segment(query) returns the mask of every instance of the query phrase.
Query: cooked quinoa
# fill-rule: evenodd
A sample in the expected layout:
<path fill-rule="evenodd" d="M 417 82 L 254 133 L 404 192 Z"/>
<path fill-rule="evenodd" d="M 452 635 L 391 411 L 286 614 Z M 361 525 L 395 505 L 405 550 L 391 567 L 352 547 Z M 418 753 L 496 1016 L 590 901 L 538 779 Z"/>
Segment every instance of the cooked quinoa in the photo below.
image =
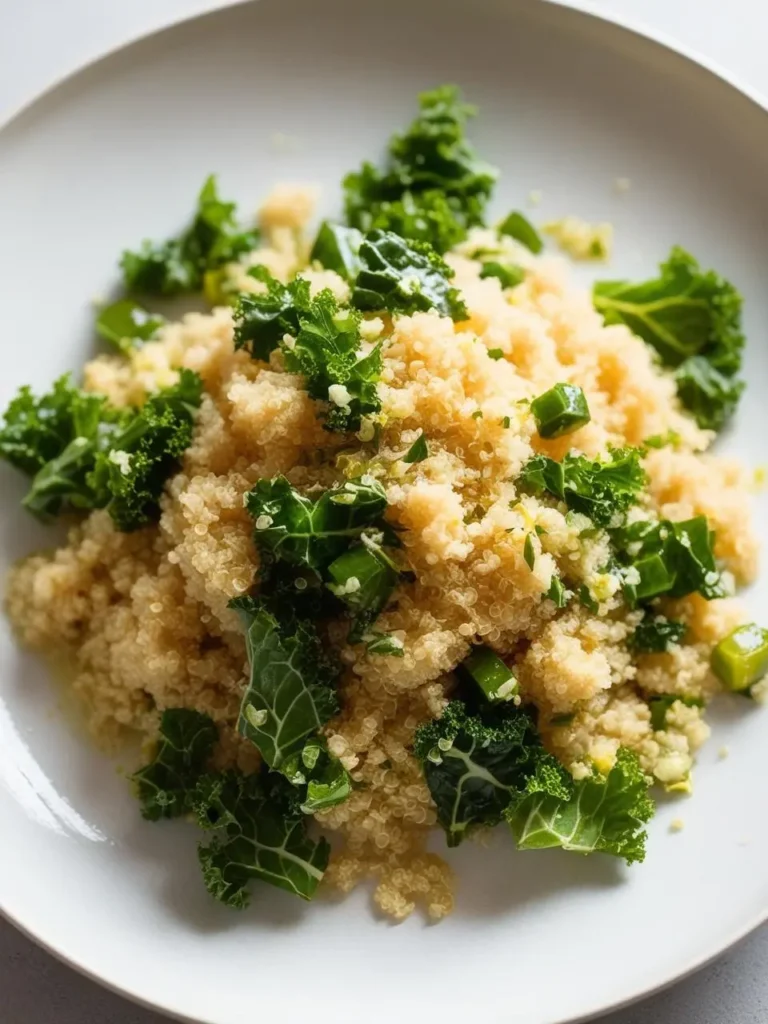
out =
<path fill-rule="evenodd" d="M 435 920 L 452 910 L 455 885 L 448 859 L 426 850 L 439 818 L 414 742 L 418 727 L 440 716 L 457 687 L 456 670 L 479 643 L 494 651 L 517 677 L 516 704 L 536 710 L 542 742 L 576 782 L 613 769 L 621 748 L 635 753 L 644 774 L 671 790 L 689 791 L 694 755 L 710 734 L 703 707 L 722 687 L 710 664 L 712 650 L 745 619 L 735 599 L 659 598 L 652 613 L 683 624 L 687 638 L 657 653 L 639 653 L 630 642 L 645 613 L 623 599 L 621 577 L 611 570 L 610 535 L 551 495 L 520 487 L 522 469 L 538 454 L 560 461 L 568 452 L 604 459 L 614 448 L 642 447 L 649 437 L 675 441 L 642 449 L 648 483 L 628 519 L 686 520 L 705 514 L 716 534 L 714 554 L 730 589 L 755 577 L 758 546 L 747 516 L 753 474 L 737 462 L 707 453 L 715 432 L 700 428 L 680 403 L 673 374 L 661 366 L 652 348 L 621 323 L 607 324 L 561 258 L 534 254 L 512 239 L 476 226 L 444 255 L 467 313 L 457 320 L 433 310 L 404 314 L 366 312 L 360 328 L 363 347 L 381 344 L 380 409 L 347 433 L 326 429 L 322 416 L 349 398 L 346 389 L 329 392 L 325 402 L 309 395 L 303 375 L 287 371 L 283 346 L 261 360 L 233 344 L 236 312 L 228 304 L 161 326 L 154 337 L 123 355 L 99 356 L 84 367 L 83 387 L 119 408 L 140 407 L 152 393 L 175 384 L 182 367 L 199 374 L 204 388 L 191 439 L 162 495 L 158 520 L 123 533 L 105 507 L 74 519 L 65 546 L 21 561 L 8 579 L 7 610 L 22 642 L 71 667 L 71 680 L 97 741 L 111 747 L 137 732 L 152 749 L 164 709 L 190 708 L 208 715 L 218 727 L 212 767 L 254 773 L 262 761 L 257 747 L 237 727 L 250 672 L 243 626 L 229 602 L 257 590 L 263 560 L 253 534 L 271 522 L 255 522 L 244 501 L 257 482 L 283 476 L 300 494 L 316 495 L 362 477 L 381 484 L 386 496 L 386 522 L 397 531 L 407 569 L 374 626 L 402 649 L 402 657 L 376 655 L 349 638 L 345 621 L 330 622 L 325 641 L 342 661 L 338 712 L 321 727 L 328 753 L 347 770 L 352 787 L 347 799 L 315 814 L 318 827 L 336 839 L 324 883 L 345 891 L 373 877 L 375 905 L 398 920 L 420 905 Z M 218 295 L 266 291 L 247 271 L 259 265 L 284 284 L 299 274 L 315 296 L 327 288 L 340 304 L 349 300 L 350 284 L 309 257 L 314 194 L 305 188 L 280 186 L 261 208 L 261 243 L 218 273 Z M 582 389 L 591 415 L 586 425 L 549 441 L 540 436 L 531 402 L 563 382 Z M 522 268 L 522 282 L 509 287 L 482 272 L 490 250 L 495 261 Z M 552 600 L 553 578 L 592 595 L 588 602 Z M 663 694 L 669 704 L 660 729 L 652 720 L 652 699 Z M 418 462 L 404 458 L 423 435 L 429 448 Z"/>

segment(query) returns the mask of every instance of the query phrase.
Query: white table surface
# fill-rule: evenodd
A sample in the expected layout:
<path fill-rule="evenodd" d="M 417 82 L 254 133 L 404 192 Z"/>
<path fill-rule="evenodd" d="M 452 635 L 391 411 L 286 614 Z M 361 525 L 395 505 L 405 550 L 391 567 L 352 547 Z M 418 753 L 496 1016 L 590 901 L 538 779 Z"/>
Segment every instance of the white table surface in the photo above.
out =
<path fill-rule="evenodd" d="M 0 121 L 38 91 L 90 59 L 148 31 L 182 17 L 228 5 L 226 0 L 0 0 Z M 568 0 L 576 7 L 588 7 L 664 34 L 666 38 L 717 63 L 748 86 L 768 97 L 768 64 L 764 42 L 768 39 L 768 2 L 762 0 Z M 4 1024 L 162 1024 L 162 1017 L 134 1006 L 62 966 L 0 919 L 0 1021 Z M 699 974 L 638 1005 L 603 1018 L 605 1024 L 765 1024 L 768 1020 L 768 928 L 761 929 Z"/>

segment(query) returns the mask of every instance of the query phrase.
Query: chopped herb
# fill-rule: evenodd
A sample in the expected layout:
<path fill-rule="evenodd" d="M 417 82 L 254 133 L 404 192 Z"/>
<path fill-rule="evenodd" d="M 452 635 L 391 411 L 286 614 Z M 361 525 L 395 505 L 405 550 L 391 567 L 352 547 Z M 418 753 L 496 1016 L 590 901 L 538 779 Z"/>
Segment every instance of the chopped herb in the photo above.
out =
<path fill-rule="evenodd" d="M 402 461 L 409 464 L 414 464 L 423 461 L 429 457 L 429 451 L 426 436 L 422 433 L 416 441 L 411 446 L 406 454 L 402 457 Z"/>
<path fill-rule="evenodd" d="M 479 275 L 481 279 L 494 278 L 498 279 L 503 289 L 513 288 L 520 284 L 525 278 L 525 271 L 519 266 L 512 264 L 503 264 L 494 260 L 487 260 L 483 265 Z"/>
<path fill-rule="evenodd" d="M 642 446 L 647 449 L 661 449 L 668 446 L 675 447 L 679 444 L 681 440 L 680 435 L 676 432 L 672 430 L 663 435 L 653 435 L 645 439 Z"/>
<path fill-rule="evenodd" d="M 539 435 L 545 439 L 554 439 L 573 432 L 588 423 L 591 418 L 586 398 L 582 389 L 578 386 L 565 383 L 559 383 L 533 400 L 530 407 L 536 421 Z"/>
<path fill-rule="evenodd" d="M 467 319 L 468 313 L 457 289 L 449 285 L 454 272 L 427 243 L 416 241 L 409 242 L 391 232 L 376 229 L 367 234 L 359 249 L 360 270 L 355 280 L 351 300 L 353 306 L 364 311 L 388 311 L 392 313 L 408 314 L 435 309 L 442 315 L 458 320 Z"/>
<path fill-rule="evenodd" d="M 234 309 L 233 316 L 235 325 L 234 344 L 236 349 L 245 348 L 253 358 L 267 361 L 286 333 L 295 336 L 300 330 L 300 314 L 309 314 L 311 307 L 309 282 L 299 276 L 286 286 L 273 277 L 265 267 L 259 265 L 251 268 L 247 274 L 266 286 L 266 291 L 258 294 L 244 293 L 240 295 Z"/>
<path fill-rule="evenodd" d="M 501 422 L 504 429 L 509 429 L 511 425 L 511 418 L 508 416 L 504 416 Z"/>
<path fill-rule="evenodd" d="M 393 636 L 375 631 L 372 631 L 363 637 L 366 647 L 367 653 L 382 656 L 404 657 L 404 646 L 402 642 Z"/>
<path fill-rule="evenodd" d="M 382 172 L 367 163 L 357 172 L 347 175 L 344 181 L 346 215 L 349 224 L 365 232 L 375 229 L 392 231 L 406 239 L 428 242 L 439 252 L 446 252 L 466 236 L 468 228 L 482 224 L 484 211 L 498 172 L 481 161 L 465 137 L 466 123 L 475 109 L 461 102 L 458 88 L 446 85 L 420 96 L 420 114 L 404 134 L 394 136 L 390 142 L 388 163 Z"/>
<path fill-rule="evenodd" d="M 572 712 L 570 713 L 563 713 L 552 716 L 549 720 L 549 725 L 555 727 L 562 727 L 570 725 L 574 720 L 576 714 Z"/>
<path fill-rule="evenodd" d="M 502 360 L 504 357 L 504 353 L 502 349 L 498 348 L 492 348 L 488 350 L 488 356 L 492 359 L 496 361 Z"/>
<path fill-rule="evenodd" d="M 565 607 L 572 596 L 572 592 L 566 589 L 560 577 L 553 574 L 550 585 L 545 597 L 553 602 L 558 609 Z"/>
<path fill-rule="evenodd" d="M 678 393 L 683 403 L 695 416 L 700 426 L 719 430 L 735 408 L 744 385 L 734 377 L 740 369 L 744 338 L 741 327 L 742 298 L 733 286 L 714 271 L 702 271 L 697 261 L 678 246 L 673 249 L 667 261 L 661 264 L 659 277 L 639 284 L 622 281 L 603 281 L 594 286 L 594 305 L 608 323 L 623 323 L 655 349 L 665 365 L 677 369 Z"/>
<path fill-rule="evenodd" d="M 543 242 L 538 232 L 522 213 L 513 210 L 499 225 L 498 230 L 499 235 L 506 235 L 516 240 L 535 254 L 539 254 L 543 247 Z"/>
<path fill-rule="evenodd" d="M 532 534 L 528 533 L 526 536 L 524 546 L 524 559 L 530 570 L 533 571 L 536 557 Z"/>
<path fill-rule="evenodd" d="M 629 645 L 636 651 L 646 653 L 659 653 L 668 651 L 671 645 L 681 643 L 687 631 L 686 623 L 668 619 L 661 615 L 651 616 L 647 614 L 638 625 L 629 640 Z"/>
<path fill-rule="evenodd" d="M 96 330 L 100 337 L 109 342 L 122 354 L 128 355 L 141 343 L 152 339 L 165 323 L 165 318 L 157 314 L 149 314 L 140 305 L 129 299 L 122 299 L 100 309 L 96 321 Z"/>
<path fill-rule="evenodd" d="M 482 410 L 475 410 L 472 414 L 472 418 L 477 420 L 483 418 L 483 414 Z"/>
<path fill-rule="evenodd" d="M 205 272 L 233 260 L 256 247 L 258 240 L 257 232 L 240 230 L 235 227 L 235 204 L 222 201 L 218 195 L 215 174 L 206 179 L 198 196 L 197 210 L 192 224 L 179 236 L 160 243 L 145 241 L 137 252 L 125 251 L 120 261 L 127 290 L 141 294 L 168 296 L 202 289 Z"/>
<path fill-rule="evenodd" d="M 500 657 L 490 648 L 478 645 L 459 667 L 476 685 L 487 700 L 492 703 L 511 700 L 518 692 L 518 684 L 514 673 Z"/>
<path fill-rule="evenodd" d="M 544 455 L 536 455 L 524 466 L 520 479 L 521 485 L 535 494 L 547 491 L 567 504 L 569 509 L 587 516 L 599 527 L 619 526 L 629 507 L 635 503 L 646 481 L 646 477 L 640 462 L 640 450 L 634 448 L 612 449 L 606 460 L 595 460 L 569 452 L 560 463 Z"/>

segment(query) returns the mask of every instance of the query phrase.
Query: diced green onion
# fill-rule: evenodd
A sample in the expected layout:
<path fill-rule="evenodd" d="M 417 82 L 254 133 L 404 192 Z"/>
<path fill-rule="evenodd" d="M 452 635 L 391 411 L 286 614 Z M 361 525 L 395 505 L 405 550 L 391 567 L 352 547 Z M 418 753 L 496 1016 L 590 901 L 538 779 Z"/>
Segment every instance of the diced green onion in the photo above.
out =
<path fill-rule="evenodd" d="M 729 690 L 738 692 L 746 690 L 768 673 L 768 630 L 753 623 L 736 628 L 731 634 L 716 645 L 711 655 L 711 666 L 714 673 Z"/>
<path fill-rule="evenodd" d="M 523 553 L 525 561 L 531 571 L 533 571 L 536 555 L 532 534 L 528 533 L 525 540 Z"/>
<path fill-rule="evenodd" d="M 668 712 L 675 703 L 679 702 L 688 707 L 704 707 L 704 701 L 700 698 L 668 694 L 664 694 L 651 698 L 648 702 L 651 714 L 651 726 L 654 731 L 660 731 L 666 729 L 666 717 Z"/>
<path fill-rule="evenodd" d="M 588 423 L 591 417 L 586 398 L 582 389 L 574 384 L 558 383 L 552 388 L 536 398 L 531 403 L 531 410 L 536 420 L 539 434 L 542 438 L 549 439 L 557 438 L 574 431 Z"/>
<path fill-rule="evenodd" d="M 503 264 L 497 261 L 491 260 L 484 263 L 479 275 L 481 279 L 493 277 L 497 278 L 500 282 L 502 289 L 515 287 L 523 281 L 525 277 L 525 271 L 519 266 L 512 264 Z"/>
<path fill-rule="evenodd" d="M 425 460 L 429 456 L 429 452 L 426 438 L 423 432 L 409 449 L 407 453 L 402 457 L 402 461 L 409 464 L 414 464 Z"/>
<path fill-rule="evenodd" d="M 639 575 L 639 581 L 632 586 L 633 594 L 636 601 L 648 600 L 670 590 L 675 583 L 675 575 L 670 572 L 662 555 L 655 552 L 633 563 L 633 567 Z"/>
<path fill-rule="evenodd" d="M 490 702 L 496 702 L 509 700 L 517 694 L 518 690 L 517 680 L 513 672 L 496 653 L 489 648 L 483 646 L 477 648 L 462 662 L 462 667 L 478 686 Z"/>
<path fill-rule="evenodd" d="M 375 549 L 363 544 L 346 552 L 333 561 L 327 569 L 332 581 L 329 586 L 332 592 L 355 611 L 382 609 L 397 582 L 399 574 L 397 569 L 381 549 Z"/>
<path fill-rule="evenodd" d="M 513 210 L 498 227 L 498 235 L 507 235 L 519 242 L 535 254 L 540 253 L 543 247 L 542 239 L 536 230 L 522 213 Z"/>

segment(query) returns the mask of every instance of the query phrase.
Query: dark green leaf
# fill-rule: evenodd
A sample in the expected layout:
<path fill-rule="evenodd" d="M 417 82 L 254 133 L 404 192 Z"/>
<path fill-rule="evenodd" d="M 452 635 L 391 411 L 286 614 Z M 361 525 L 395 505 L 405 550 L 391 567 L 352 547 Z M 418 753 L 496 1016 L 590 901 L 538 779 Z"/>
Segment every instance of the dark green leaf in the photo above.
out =
<path fill-rule="evenodd" d="M 286 333 L 295 336 L 299 331 L 299 318 L 302 313 L 307 313 L 311 306 L 309 283 L 300 276 L 288 285 L 284 285 L 274 278 L 264 266 L 255 266 L 248 271 L 249 275 L 264 284 L 267 290 L 263 293 L 244 293 L 239 296 L 233 312 L 234 325 L 234 344 L 236 349 L 244 348 L 253 358 L 268 361 L 270 354 L 279 344 Z"/>
<path fill-rule="evenodd" d="M 247 883 L 252 879 L 261 880 L 307 900 L 312 899 L 323 876 L 329 860 L 330 848 L 325 839 L 313 840 L 308 837 L 306 819 L 298 807 L 294 808 L 289 798 L 275 798 L 274 788 L 277 784 L 256 775 L 244 776 L 229 772 L 203 776 L 197 787 L 195 805 L 201 827 L 216 830 L 210 844 L 199 846 L 199 856 L 206 888 L 219 901 L 238 909 L 248 905 Z"/>
<path fill-rule="evenodd" d="M 294 755 L 301 751 L 307 738 L 315 735 L 321 726 L 338 711 L 338 703 L 334 687 L 337 671 L 324 654 L 321 643 L 311 623 L 296 621 L 282 625 L 263 607 L 249 598 L 240 598 L 230 602 L 242 618 L 246 631 L 246 644 L 250 668 L 250 681 L 244 693 L 238 719 L 238 731 L 255 745 L 270 768 L 279 769 Z"/>
<path fill-rule="evenodd" d="M 168 296 L 201 289 L 205 272 L 237 258 L 257 246 L 258 236 L 254 231 L 239 231 L 235 226 L 235 204 L 222 201 L 218 195 L 215 175 L 209 175 L 198 196 L 196 215 L 191 224 L 181 235 L 159 243 L 144 241 L 137 252 L 125 251 L 120 259 L 127 291 L 148 295 L 161 295 Z"/>
<path fill-rule="evenodd" d="M 532 535 L 530 533 L 526 535 L 526 537 L 524 544 L 524 558 L 529 569 L 533 570 L 535 563 L 535 549 Z"/>
<path fill-rule="evenodd" d="M 383 656 L 404 657 L 404 646 L 402 642 L 391 635 L 375 631 L 372 631 L 363 637 L 368 653 Z"/>
<path fill-rule="evenodd" d="M 585 456 L 568 453 L 560 463 L 544 455 L 536 455 L 524 466 L 520 479 L 521 486 L 533 493 L 547 491 L 567 504 L 569 509 L 587 516 L 599 527 L 619 526 L 630 506 L 635 504 L 646 482 L 646 476 L 640 461 L 641 451 L 634 448 L 612 449 L 606 460 L 594 460 Z"/>
<path fill-rule="evenodd" d="M 366 162 L 359 172 L 349 174 L 344 181 L 346 215 L 350 224 L 366 232 L 376 228 L 393 232 L 407 239 L 428 242 L 439 252 L 445 252 L 464 238 L 468 228 L 482 223 L 484 209 L 498 173 L 479 159 L 465 136 L 466 121 L 474 109 L 461 102 L 458 90 L 451 86 L 444 86 L 420 96 L 421 113 L 405 133 L 390 140 L 388 165 L 380 172 Z"/>
<path fill-rule="evenodd" d="M 358 478 L 325 492 L 315 500 L 302 496 L 283 476 L 269 480 L 260 480 L 246 496 L 246 506 L 256 525 L 255 538 L 258 548 L 272 558 L 321 573 L 367 530 L 381 525 L 381 517 L 387 505 L 386 493 L 381 485 L 371 477 Z"/>
<path fill-rule="evenodd" d="M 570 784 L 570 793 L 565 797 L 546 791 L 531 791 L 509 807 L 506 815 L 518 847 L 523 850 L 556 847 L 585 854 L 601 852 L 624 858 L 628 864 L 644 860 L 647 835 L 644 826 L 653 815 L 655 808 L 647 793 L 648 785 L 635 754 L 621 747 L 614 766 L 607 776 L 596 775 Z"/>
<path fill-rule="evenodd" d="M 140 343 L 152 339 L 165 323 L 165 318 L 157 314 L 150 314 L 136 303 L 129 299 L 121 299 L 99 310 L 96 322 L 96 330 L 100 337 L 109 342 L 123 354 L 127 355 Z"/>
<path fill-rule="evenodd" d="M 164 711 L 161 718 L 157 748 L 151 761 L 133 775 L 133 779 L 144 817 L 150 820 L 177 817 L 192 810 L 192 797 L 200 774 L 204 771 L 218 734 L 215 724 L 207 715 L 190 709 L 176 708 Z"/>
<path fill-rule="evenodd" d="M 364 311 L 388 311 L 394 313 L 408 314 L 435 309 L 441 314 L 457 320 L 467 319 L 468 314 L 457 290 L 449 284 L 454 272 L 426 242 L 408 242 L 391 232 L 373 230 L 367 234 L 359 249 L 361 267 L 354 285 L 351 301 L 353 306 Z"/>
<path fill-rule="evenodd" d="M 353 227 L 346 227 L 325 220 L 321 226 L 310 253 L 310 262 L 318 261 L 325 269 L 333 270 L 345 279 L 351 281 L 356 277 L 360 267 L 358 252 L 363 238 L 362 233 Z"/>
<path fill-rule="evenodd" d="M 535 254 L 539 254 L 543 247 L 543 242 L 537 231 L 522 213 L 513 210 L 498 227 L 498 233 L 513 238 Z"/>
<path fill-rule="evenodd" d="M 702 271 L 696 260 L 677 246 L 660 268 L 660 277 L 638 284 L 623 281 L 599 282 L 594 286 L 594 304 L 608 323 L 623 323 L 655 349 L 666 366 L 679 367 L 678 392 L 683 403 L 694 413 L 700 425 L 718 429 L 734 410 L 744 385 L 732 379 L 740 368 L 744 337 L 741 326 L 742 297 L 734 287 L 714 271 Z"/>
<path fill-rule="evenodd" d="M 479 716 L 469 716 L 460 700 L 448 705 L 440 718 L 418 727 L 413 750 L 422 763 L 427 783 L 438 810 L 438 819 L 445 830 L 449 847 L 458 845 L 472 826 L 498 824 L 512 799 L 524 792 L 529 780 L 537 775 L 545 780 L 550 791 L 564 796 L 568 793 L 565 774 L 553 757 L 544 751 L 532 720 L 524 710 L 514 709 L 507 716 L 485 719 Z"/>
<path fill-rule="evenodd" d="M 349 774 L 338 759 L 329 754 L 324 740 L 317 736 L 308 739 L 301 751 L 291 756 L 283 765 L 281 770 L 286 777 L 300 792 L 299 800 L 302 812 L 306 814 L 314 814 L 344 802 L 351 795 L 352 783 Z"/>
<path fill-rule="evenodd" d="M 638 652 L 665 652 L 669 650 L 671 644 L 680 644 L 683 640 L 687 630 L 686 623 L 668 619 L 661 615 L 654 615 L 646 614 L 645 618 L 639 623 L 629 640 L 629 645 Z"/>
<path fill-rule="evenodd" d="M 515 287 L 523 281 L 525 277 L 525 271 L 519 266 L 512 264 L 503 264 L 494 260 L 489 260 L 484 262 L 479 276 L 482 280 L 493 276 L 498 279 L 503 289 L 511 288 Z"/>
<path fill-rule="evenodd" d="M 423 432 L 411 446 L 406 454 L 402 457 L 402 461 L 409 464 L 414 464 L 423 461 L 429 457 L 429 451 L 426 438 Z"/>

